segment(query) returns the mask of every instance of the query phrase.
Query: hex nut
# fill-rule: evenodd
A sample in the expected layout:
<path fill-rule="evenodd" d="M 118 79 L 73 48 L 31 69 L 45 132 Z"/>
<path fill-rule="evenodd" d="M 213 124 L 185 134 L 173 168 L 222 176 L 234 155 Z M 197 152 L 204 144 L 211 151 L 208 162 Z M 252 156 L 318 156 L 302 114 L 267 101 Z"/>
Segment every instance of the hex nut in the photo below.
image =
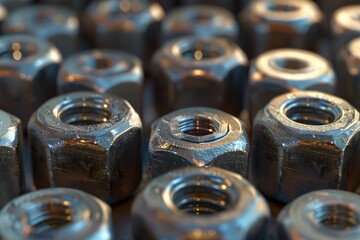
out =
<path fill-rule="evenodd" d="M 28 126 L 28 132 L 31 144 L 34 182 L 36 187 L 40 188 L 53 187 L 71 187 L 85 191 L 111 203 L 121 200 L 129 196 L 137 187 L 141 179 L 142 172 L 140 147 L 141 143 L 141 121 L 138 115 L 133 109 L 128 102 L 115 96 L 90 92 L 77 92 L 60 96 L 52 99 L 43 104 L 33 115 Z"/>
<path fill-rule="evenodd" d="M 331 22 L 333 37 L 332 48 L 335 57 L 337 55 L 341 48 L 345 47 L 351 40 L 357 37 L 360 37 L 360 4 L 355 5 L 348 5 L 340 8 L 335 11 L 332 17 L 332 22 Z"/>
<path fill-rule="evenodd" d="M 113 239 L 111 212 L 111 208 L 105 203 L 99 199 L 91 195 L 81 191 L 67 188 L 56 188 L 54 189 L 46 189 L 40 190 L 23 195 L 11 201 L 1 210 L 0 215 L 1 226 L 0 227 L 0 238 L 5 240 L 42 239 L 67 239 L 71 240 L 80 239 L 101 239 L 108 240 Z"/>
<path fill-rule="evenodd" d="M 186 37 L 174 40 L 164 45 L 155 55 L 152 61 L 153 65 L 152 72 L 155 88 L 155 100 L 157 111 L 162 115 L 177 109 L 194 106 L 204 106 L 222 109 L 235 115 L 239 113 L 243 104 L 243 96 L 245 93 L 247 78 L 247 58 L 241 49 L 232 41 L 224 38 L 212 37 Z"/>
<path fill-rule="evenodd" d="M 84 20 L 86 31 L 89 37 L 94 40 L 93 45 L 97 48 L 108 48 L 121 50 L 136 55 L 145 63 L 149 61 L 153 52 L 156 48 L 159 40 L 160 22 L 165 16 L 164 10 L 158 3 L 146 1 L 121 1 L 119 5 L 119 1 L 94 1 L 86 8 Z"/>
<path fill-rule="evenodd" d="M 232 13 L 223 8 L 210 5 L 192 5 L 190 6 L 185 6 L 177 8 L 171 12 L 169 14 L 164 20 L 161 27 L 162 41 L 164 43 L 175 38 L 193 35 L 195 36 L 210 37 L 225 37 L 237 42 L 239 35 L 239 27 Z"/>
<path fill-rule="evenodd" d="M 0 46 L 2 53 L 0 60 L 0 67 L 2 71 L 0 75 L 0 109 L 15 115 L 21 119 L 22 123 L 26 125 L 32 113 L 46 100 L 56 95 L 56 77 L 60 62 L 62 61 L 61 55 L 53 45 L 45 40 L 27 35 L 20 35 L 6 35 L 0 37 Z"/>
<path fill-rule="evenodd" d="M 214 109 L 199 107 L 193 107 L 180 110 L 173 112 L 162 117 L 153 123 L 149 146 L 149 167 L 151 177 L 156 177 L 177 168 L 194 166 L 203 167 L 216 166 L 240 174 L 246 178 L 248 177 L 249 140 L 243 125 L 238 119 L 227 113 Z"/>
<path fill-rule="evenodd" d="M 355 240 L 359 238 L 360 232 L 359 222 L 360 216 L 360 200 L 358 195 L 353 193 L 337 190 L 319 190 L 303 195 L 287 206 L 282 210 L 278 217 L 278 234 L 279 239 L 289 240 L 302 239 L 333 240 L 338 239 L 351 240 Z"/>
<path fill-rule="evenodd" d="M 358 173 L 360 169 L 359 154 L 360 132 L 359 112 L 348 103 L 337 97 L 319 92 L 306 91 L 283 94 L 275 98 L 263 109 L 259 112 L 254 122 L 252 151 L 250 163 L 250 178 L 264 195 L 282 202 L 287 202 L 294 199 L 302 194 L 319 189 L 340 189 L 353 191 L 360 185 L 360 177 Z"/>
<path fill-rule="evenodd" d="M 256 0 L 250 2 L 244 10 L 239 14 L 239 20 L 245 37 L 247 53 L 249 57 L 255 57 L 266 51 L 279 48 L 295 48 L 313 50 L 317 50 L 319 31 L 323 18 L 322 13 L 314 2 L 306 0 L 288 1 L 290 0 Z"/>
<path fill-rule="evenodd" d="M 0 207 L 15 197 L 22 193 L 24 187 L 23 183 L 22 150 L 23 141 L 22 134 L 22 128 L 20 120 L 16 117 L 12 115 L 0 110 L 0 166 L 1 170 L 0 177 Z"/>
<path fill-rule="evenodd" d="M 270 213 L 265 199 L 258 193 L 256 189 L 241 176 L 220 168 L 212 167 L 207 169 L 201 168 L 190 168 L 173 171 L 152 181 L 136 198 L 132 207 L 132 222 L 134 239 L 233 239 L 236 235 L 236 239 L 266 239 L 268 222 Z"/>
<path fill-rule="evenodd" d="M 109 93 L 125 99 L 135 108 L 138 113 L 141 113 L 142 107 L 142 93 L 144 81 L 144 76 L 141 62 L 137 57 L 123 52 L 111 50 L 90 50 L 72 55 L 65 60 L 60 69 L 57 80 L 58 92 L 61 94 L 78 91 L 94 91 L 100 93 Z"/>
<path fill-rule="evenodd" d="M 335 85 L 336 77 L 329 62 L 321 56 L 311 52 L 297 49 L 277 49 L 262 54 L 253 61 L 250 67 L 249 80 L 249 101 L 248 99 L 250 117 L 251 123 L 258 112 L 275 97 L 284 93 L 302 90 L 314 90 L 329 93 L 335 92 Z"/>

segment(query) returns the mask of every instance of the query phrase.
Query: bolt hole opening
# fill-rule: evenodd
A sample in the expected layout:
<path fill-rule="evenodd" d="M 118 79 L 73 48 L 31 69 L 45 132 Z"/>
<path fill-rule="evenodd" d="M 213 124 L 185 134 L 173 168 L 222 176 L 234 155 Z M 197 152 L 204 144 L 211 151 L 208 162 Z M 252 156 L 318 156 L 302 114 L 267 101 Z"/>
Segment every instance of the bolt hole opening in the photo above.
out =
<path fill-rule="evenodd" d="M 201 43 L 197 43 L 191 46 L 189 46 L 185 49 L 183 49 L 182 54 L 181 52 L 183 58 L 189 60 L 193 60 L 198 61 L 208 59 L 218 58 L 224 54 L 224 49 L 218 44 L 207 42 L 203 42 Z"/>
<path fill-rule="evenodd" d="M 305 60 L 286 58 L 278 58 L 274 60 L 275 66 L 280 69 L 289 71 L 297 71 L 306 69 L 309 65 L 308 62 L 304 61 Z"/>
<path fill-rule="evenodd" d="M 186 134 L 194 136 L 203 136 L 210 135 L 219 131 L 218 127 L 211 119 L 199 116 L 195 117 L 190 117 L 180 121 L 179 124 L 179 131 Z"/>
<path fill-rule="evenodd" d="M 359 217 L 357 212 L 352 208 L 344 205 L 339 204 L 336 204 L 332 205 L 328 205 L 322 206 L 319 208 L 315 210 L 315 217 L 320 224 L 326 227 L 336 230 L 349 230 L 359 225 Z"/>
<path fill-rule="evenodd" d="M 85 62 L 85 66 L 91 69 L 102 70 L 107 69 L 113 67 L 113 63 L 114 64 L 112 60 L 104 57 L 100 57 L 98 58 L 91 58 L 86 60 Z"/>
<path fill-rule="evenodd" d="M 271 11 L 278 12 L 293 12 L 299 10 L 299 7 L 297 6 L 292 5 L 288 4 L 276 3 L 268 3 L 267 5 L 267 9 Z"/>

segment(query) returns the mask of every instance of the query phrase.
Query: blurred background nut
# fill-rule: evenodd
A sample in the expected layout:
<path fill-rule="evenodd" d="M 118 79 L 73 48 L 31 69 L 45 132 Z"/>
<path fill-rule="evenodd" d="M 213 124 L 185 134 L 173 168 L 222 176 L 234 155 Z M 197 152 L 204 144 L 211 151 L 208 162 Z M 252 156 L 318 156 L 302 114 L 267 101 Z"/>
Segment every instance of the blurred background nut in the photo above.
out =
<path fill-rule="evenodd" d="M 8 201 L 18 195 L 23 191 L 23 182 L 22 155 L 22 127 L 19 119 L 12 115 L 0 110 L 0 167 L 1 171 L 0 176 L 0 207 L 4 205 Z"/>
<path fill-rule="evenodd" d="M 32 6 L 27 6 L 14 10 L 3 24 L 3 33 L 24 33 L 47 39 L 55 45 L 65 57 L 76 51 L 78 47 L 79 21 L 75 13 L 69 9 L 54 5 L 30 5 Z"/>
<path fill-rule="evenodd" d="M 239 113 L 242 106 L 243 96 L 245 93 L 247 78 L 247 58 L 241 49 L 232 41 L 224 38 L 212 37 L 186 37 L 174 40 L 168 43 L 156 53 L 152 61 L 153 67 L 152 75 L 155 87 L 155 102 L 158 113 L 162 114 L 185 107 L 196 106 L 204 106 L 222 109 L 235 115 Z"/>
<path fill-rule="evenodd" d="M 60 69 L 57 81 L 58 81 L 58 92 L 61 94 L 78 91 L 93 91 L 101 93 L 110 93 L 119 97 L 125 98 L 135 109 L 139 113 L 141 113 L 142 105 L 142 92 L 144 79 L 141 62 L 137 57 L 119 51 L 109 50 L 91 50 L 75 54 L 67 58 Z"/>
<path fill-rule="evenodd" d="M 170 40 L 180 37 L 193 35 L 198 36 L 214 36 L 225 37 L 237 41 L 239 37 L 239 27 L 234 17 L 230 12 L 223 8 L 210 5 L 193 5 L 191 6 L 186 6 L 177 8 L 170 13 L 164 20 L 161 27 L 162 41 L 164 43 Z"/>
<path fill-rule="evenodd" d="M 337 190 L 319 190 L 303 195 L 287 206 L 283 209 L 278 217 L 278 234 L 279 239 L 288 240 L 303 239 L 334 240 L 338 239 L 351 240 L 359 239 L 360 233 L 359 221 L 360 217 L 360 199 L 358 195 L 353 193 Z"/>
<path fill-rule="evenodd" d="M 71 240 L 80 239 L 100 239 L 109 240 L 113 239 L 111 213 L 110 207 L 99 199 L 91 195 L 81 191 L 67 188 L 56 188 L 54 189 L 46 189 L 33 192 L 23 195 L 9 202 L 0 212 L 0 238 L 5 240 L 42 239 L 67 239 Z"/>
<path fill-rule="evenodd" d="M 85 12 L 85 19 L 88 36 L 94 40 L 93 45 L 98 48 L 111 48 L 129 52 L 137 56 L 146 64 L 151 57 L 152 53 L 157 47 L 159 39 L 160 21 L 164 18 L 165 14 L 161 6 L 157 3 L 146 0 L 110 0 L 108 1 L 93 1 L 88 7 Z"/>
<path fill-rule="evenodd" d="M 200 168 L 190 168 L 173 171 L 152 181 L 137 197 L 132 207 L 132 217 L 133 235 L 135 239 L 241 239 L 266 239 L 269 214 L 269 209 L 265 200 L 252 185 L 239 175 L 216 167 L 206 169 Z"/>
<path fill-rule="evenodd" d="M 62 61 L 61 55 L 55 47 L 45 40 L 27 35 L 8 35 L 0 37 L 0 91 L 0 108 L 15 115 L 21 119 L 22 123 L 26 125 L 32 113 L 46 100 L 56 95 L 56 77 L 60 62 Z"/>
<path fill-rule="evenodd" d="M 199 107 L 193 107 L 176 111 L 164 116 L 155 122 L 152 127 L 152 132 L 149 145 L 149 167 L 151 177 L 156 177 L 177 168 L 194 166 L 201 167 L 217 166 L 240 174 L 246 178 L 248 177 L 249 142 L 243 125 L 238 119 L 224 112 L 214 109 Z"/>
<path fill-rule="evenodd" d="M 248 56 L 255 57 L 268 50 L 279 48 L 296 48 L 314 50 L 317 48 L 317 39 L 319 36 L 319 31 L 322 20 L 322 15 L 316 4 L 311 1 L 305 0 L 254 0 L 239 14 L 242 29 L 246 38 L 246 47 Z"/>
<path fill-rule="evenodd" d="M 25 5 L 31 4 L 31 0 L 0 0 L 0 4 L 4 6 L 8 12 L 11 12 L 15 9 L 21 7 Z"/>
<path fill-rule="evenodd" d="M 336 77 L 328 61 L 319 55 L 308 51 L 293 49 L 277 49 L 262 54 L 253 61 L 250 68 L 249 79 L 249 109 L 251 123 L 258 111 L 264 107 L 270 100 L 279 95 L 287 92 L 291 92 L 299 90 L 313 90 L 331 93 L 335 92 L 335 85 Z"/>
<path fill-rule="evenodd" d="M 258 188 L 262 192 L 269 197 L 283 202 L 287 202 L 294 199 L 302 194 L 315 190 L 327 188 L 334 189 L 342 189 L 354 192 L 360 183 L 360 177 L 359 173 L 360 167 L 359 156 L 360 132 L 359 112 L 345 101 L 337 97 L 318 92 L 305 91 L 285 94 L 275 98 L 262 110 L 258 114 L 254 122 L 252 151 L 250 163 L 250 178 Z"/>
<path fill-rule="evenodd" d="M 141 161 L 140 157 L 141 133 L 141 121 L 138 115 L 126 101 L 111 95 L 88 92 L 77 92 L 54 98 L 43 104 L 33 115 L 28 125 L 28 129 L 32 153 L 34 184 L 37 188 L 55 187 L 73 187 L 90 193 L 111 203 L 126 198 L 136 189 L 141 179 Z"/>
<path fill-rule="evenodd" d="M 337 83 L 337 94 L 347 100 L 359 110 L 360 108 L 360 81 L 359 83 L 360 75 L 360 37 L 353 40 L 347 45 L 342 48 L 337 57 L 336 68 L 338 76 L 339 81 Z"/>

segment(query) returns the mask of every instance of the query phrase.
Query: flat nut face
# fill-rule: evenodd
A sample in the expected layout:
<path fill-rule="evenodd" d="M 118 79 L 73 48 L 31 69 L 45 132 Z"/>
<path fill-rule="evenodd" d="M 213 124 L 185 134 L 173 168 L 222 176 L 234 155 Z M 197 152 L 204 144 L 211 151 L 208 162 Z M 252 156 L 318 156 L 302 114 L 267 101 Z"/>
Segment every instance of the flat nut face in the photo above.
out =
<path fill-rule="evenodd" d="M 336 10 L 333 16 L 333 30 L 336 34 L 338 28 L 339 29 L 347 29 L 347 31 L 349 31 L 360 32 L 360 5 L 350 5 L 339 8 L 337 11 Z"/>

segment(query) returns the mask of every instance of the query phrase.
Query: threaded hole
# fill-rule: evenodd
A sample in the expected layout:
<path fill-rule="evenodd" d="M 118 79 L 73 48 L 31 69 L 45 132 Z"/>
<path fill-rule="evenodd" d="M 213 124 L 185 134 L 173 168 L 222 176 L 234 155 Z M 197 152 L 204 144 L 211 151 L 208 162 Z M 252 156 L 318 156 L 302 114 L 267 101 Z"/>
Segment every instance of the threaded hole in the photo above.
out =
<path fill-rule="evenodd" d="M 188 60 L 193 60 L 200 61 L 200 60 L 216 58 L 221 56 L 224 54 L 224 50 L 217 44 L 208 42 L 204 42 L 202 43 L 197 43 L 190 47 L 186 49 L 183 49 L 182 53 L 182 57 Z"/>
<path fill-rule="evenodd" d="M 203 117 L 191 117 L 193 118 L 188 118 L 180 121 L 179 124 L 179 131 L 186 134 L 194 136 L 204 136 L 212 134 L 218 131 L 219 130 L 217 125 L 210 119 Z"/>
<path fill-rule="evenodd" d="M 3 49 L 0 53 L 0 58 L 5 60 L 9 60 L 20 61 L 35 55 L 37 52 L 37 48 L 36 43 L 32 42 L 19 42 L 15 41 L 8 46 L 7 49 Z"/>
<path fill-rule="evenodd" d="M 73 218 L 72 210 L 70 206 L 66 205 L 62 202 L 50 202 L 45 204 L 39 204 L 32 208 L 27 212 L 28 222 L 32 229 L 31 230 L 32 234 L 43 234 L 51 230 L 58 229 L 72 222 Z"/>
<path fill-rule="evenodd" d="M 354 209 L 344 205 L 337 204 L 335 205 L 326 205 L 319 208 L 315 210 L 315 216 L 318 221 L 323 225 L 329 228 L 337 230 L 348 230 L 355 227 L 359 225 L 359 218 L 357 213 Z"/>
<path fill-rule="evenodd" d="M 286 106 L 284 111 L 286 116 L 293 121 L 303 124 L 312 125 L 324 125 L 336 122 L 338 120 L 339 120 L 342 114 L 341 109 L 337 106 L 328 101 L 322 99 L 306 98 L 300 99 L 295 99 L 291 101 Z"/>
<path fill-rule="evenodd" d="M 287 4 L 275 3 L 268 3 L 266 8 L 272 11 L 279 12 L 291 12 L 299 10 L 299 7 L 297 6 Z"/>
<path fill-rule="evenodd" d="M 308 62 L 298 59 L 284 58 L 278 58 L 274 60 L 274 62 L 277 68 L 285 70 L 301 70 L 305 69 L 309 66 L 308 63 Z"/>
<path fill-rule="evenodd" d="M 113 61 L 111 59 L 105 58 L 90 58 L 85 62 L 85 66 L 89 68 L 94 69 L 101 70 L 111 68 L 113 65 Z"/>

